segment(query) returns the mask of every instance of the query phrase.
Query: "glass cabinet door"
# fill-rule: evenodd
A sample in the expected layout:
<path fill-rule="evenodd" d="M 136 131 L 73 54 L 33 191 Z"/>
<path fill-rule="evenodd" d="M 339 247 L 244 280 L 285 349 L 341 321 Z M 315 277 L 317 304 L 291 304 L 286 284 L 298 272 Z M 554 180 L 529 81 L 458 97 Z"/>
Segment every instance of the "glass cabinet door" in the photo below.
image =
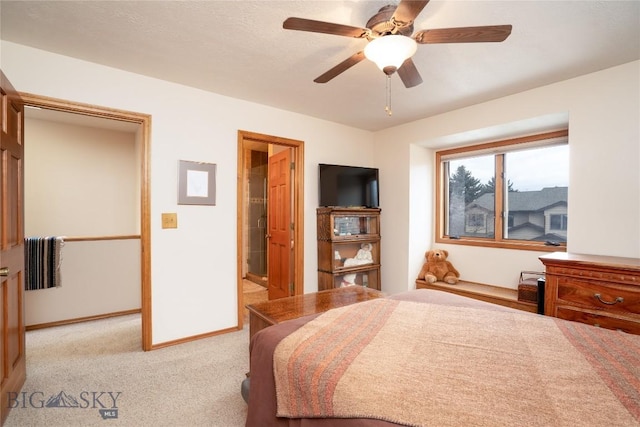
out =
<path fill-rule="evenodd" d="M 362 215 L 352 216 L 344 215 L 346 216 L 336 215 L 333 222 L 333 237 L 351 237 L 373 235 L 379 234 L 378 225 L 378 216 L 366 216 Z"/>
<path fill-rule="evenodd" d="M 370 264 L 380 264 L 379 249 L 379 241 L 351 241 L 347 242 L 334 243 L 333 264 L 333 270 L 339 270 L 343 268 L 350 268 L 362 266 Z"/>
<path fill-rule="evenodd" d="M 357 285 L 360 286 L 377 288 L 379 268 L 373 268 L 368 270 L 353 272 L 348 272 L 342 275 L 338 275 L 334 277 L 334 288 L 344 287 Z"/>

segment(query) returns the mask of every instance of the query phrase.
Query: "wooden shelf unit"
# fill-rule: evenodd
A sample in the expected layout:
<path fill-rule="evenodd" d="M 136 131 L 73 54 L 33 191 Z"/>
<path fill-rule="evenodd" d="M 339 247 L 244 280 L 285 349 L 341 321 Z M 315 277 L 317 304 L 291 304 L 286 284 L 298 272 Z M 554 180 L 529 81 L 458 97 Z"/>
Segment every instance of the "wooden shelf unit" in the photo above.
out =
<path fill-rule="evenodd" d="M 318 280 L 318 291 L 353 285 L 357 285 L 381 290 L 380 277 L 380 208 L 349 208 L 325 207 L 317 209 Z M 362 248 L 369 249 L 369 261 L 360 258 Z"/>

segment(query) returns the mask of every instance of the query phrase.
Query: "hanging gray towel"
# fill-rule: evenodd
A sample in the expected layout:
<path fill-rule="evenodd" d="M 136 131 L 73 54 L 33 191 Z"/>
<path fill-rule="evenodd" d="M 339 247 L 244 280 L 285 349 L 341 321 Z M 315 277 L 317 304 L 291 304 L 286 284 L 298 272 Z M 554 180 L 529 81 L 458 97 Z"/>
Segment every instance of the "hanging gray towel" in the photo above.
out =
<path fill-rule="evenodd" d="M 61 262 L 61 249 L 64 244 L 63 237 L 31 237 L 25 238 L 25 290 L 33 290 L 57 287 L 61 286 L 61 276 L 60 272 Z"/>

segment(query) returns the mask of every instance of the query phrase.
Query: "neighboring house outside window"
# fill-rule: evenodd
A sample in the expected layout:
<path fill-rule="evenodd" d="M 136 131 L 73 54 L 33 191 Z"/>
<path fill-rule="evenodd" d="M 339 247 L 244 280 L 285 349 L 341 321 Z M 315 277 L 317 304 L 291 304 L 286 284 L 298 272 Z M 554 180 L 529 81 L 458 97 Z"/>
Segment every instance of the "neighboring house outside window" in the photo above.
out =
<path fill-rule="evenodd" d="M 562 242 L 566 242 L 567 206 L 568 187 L 556 187 L 552 188 L 544 188 L 538 191 L 508 192 L 509 220 L 506 230 L 507 238 L 512 239 Z M 476 237 L 493 237 L 493 227 L 478 227 L 474 229 L 470 224 L 478 222 L 478 217 L 486 218 L 489 213 L 493 215 L 494 193 L 485 193 L 466 207 L 467 223 L 464 235 Z M 477 213 L 481 211 L 485 214 Z"/>
<path fill-rule="evenodd" d="M 565 130 L 522 138 L 436 152 L 438 172 L 438 204 L 437 227 L 439 234 L 435 240 L 441 242 L 541 250 L 547 245 L 557 250 L 557 246 L 566 246 L 568 218 L 568 132 Z"/>
<path fill-rule="evenodd" d="M 476 213 L 478 212 L 471 212 L 467 209 L 465 232 L 466 234 L 473 233 L 486 233 L 487 227 L 487 214 L 484 212 Z"/>

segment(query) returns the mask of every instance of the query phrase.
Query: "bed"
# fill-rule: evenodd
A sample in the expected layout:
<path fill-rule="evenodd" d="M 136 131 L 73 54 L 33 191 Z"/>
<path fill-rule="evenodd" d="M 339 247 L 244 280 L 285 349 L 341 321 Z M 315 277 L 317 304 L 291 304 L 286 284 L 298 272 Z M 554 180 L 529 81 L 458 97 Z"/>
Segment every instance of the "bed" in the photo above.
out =
<path fill-rule="evenodd" d="M 591 425 L 640 426 L 640 336 L 520 311 L 434 290 L 415 290 L 389 297 L 338 308 L 325 313 L 292 320 L 266 328 L 255 335 L 250 344 L 250 389 L 248 395 L 247 426 L 376 427 L 400 425 L 469 426 L 560 426 Z"/>

